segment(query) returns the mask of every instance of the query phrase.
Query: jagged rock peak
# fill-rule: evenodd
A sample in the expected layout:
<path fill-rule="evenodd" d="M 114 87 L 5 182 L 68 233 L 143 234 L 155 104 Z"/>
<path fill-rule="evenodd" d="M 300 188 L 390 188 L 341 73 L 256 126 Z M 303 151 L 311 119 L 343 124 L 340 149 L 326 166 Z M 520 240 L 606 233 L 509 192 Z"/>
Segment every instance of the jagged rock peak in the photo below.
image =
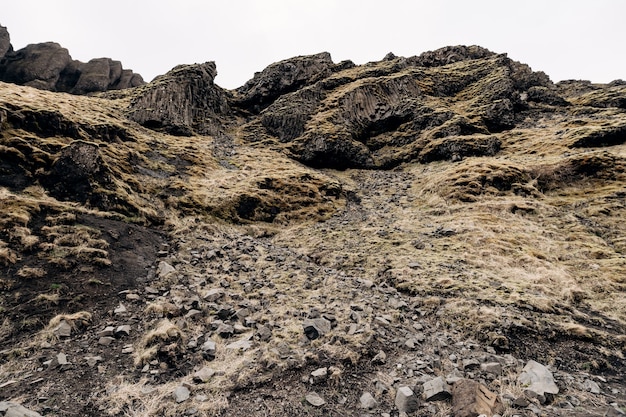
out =
<path fill-rule="evenodd" d="M 497 54 L 485 48 L 474 45 L 471 46 L 460 45 L 456 46 L 449 46 L 430 51 L 425 52 L 415 57 L 409 59 L 413 65 L 428 67 L 434 67 L 446 65 L 462 61 L 491 57 Z"/>
<path fill-rule="evenodd" d="M 12 46 L 10 42 L 10 36 L 8 31 L 6 27 L 0 25 L 0 60 L 7 53 L 12 51 Z"/>
<path fill-rule="evenodd" d="M 335 71 L 355 65 L 351 62 L 333 63 L 331 56 L 327 51 L 313 55 L 298 56 L 272 64 L 260 72 L 255 73 L 254 77 L 237 90 L 240 96 L 239 105 L 257 112 L 268 106 L 280 96 L 315 82 L 330 75 Z"/>
<path fill-rule="evenodd" d="M 190 136 L 195 132 L 201 134 L 214 134 L 221 130 L 224 119 L 230 112 L 226 91 L 214 84 L 214 79 L 217 74 L 215 62 L 207 62 L 202 64 L 184 65 L 179 65 L 140 89 L 129 107 L 129 118 L 147 127 L 155 129 L 161 129 L 171 134 L 183 136 Z"/>
<path fill-rule="evenodd" d="M 54 42 L 47 42 L 29 45 L 14 52 L 10 42 L 9 34 L 6 28 L 0 27 L 0 81 L 23 85 L 45 90 L 70 93 L 79 95 L 110 90 L 124 89 L 141 85 L 145 83 L 142 77 L 131 70 L 123 69 L 121 62 L 106 58 L 97 58 L 85 63 L 72 59 L 67 49 Z"/>

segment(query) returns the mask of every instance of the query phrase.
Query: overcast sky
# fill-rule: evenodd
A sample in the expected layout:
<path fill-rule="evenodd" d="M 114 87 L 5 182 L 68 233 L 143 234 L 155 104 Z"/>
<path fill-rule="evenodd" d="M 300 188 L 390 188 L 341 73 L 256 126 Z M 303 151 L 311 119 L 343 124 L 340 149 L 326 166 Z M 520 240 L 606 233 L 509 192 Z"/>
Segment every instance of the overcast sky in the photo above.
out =
<path fill-rule="evenodd" d="M 8 28 L 14 48 L 19 49 L 30 43 L 54 41 L 67 48 L 74 59 L 87 62 L 90 58 L 107 57 L 122 61 L 123 66 L 141 74 L 147 81 L 179 64 L 216 61 L 218 72 L 216 83 L 225 88 L 236 88 L 271 63 L 294 56 L 329 51 L 335 63 L 348 58 L 358 64 L 382 59 L 389 51 L 401 56 L 410 56 L 449 45 L 480 45 L 498 53 L 507 52 L 510 58 L 529 64 L 533 69 L 546 72 L 554 82 L 564 79 L 585 79 L 600 83 L 626 78 L 626 23 L 626 0 L 378 0 L 175 0 L 6 0 L 0 9 L 0 24 Z"/>

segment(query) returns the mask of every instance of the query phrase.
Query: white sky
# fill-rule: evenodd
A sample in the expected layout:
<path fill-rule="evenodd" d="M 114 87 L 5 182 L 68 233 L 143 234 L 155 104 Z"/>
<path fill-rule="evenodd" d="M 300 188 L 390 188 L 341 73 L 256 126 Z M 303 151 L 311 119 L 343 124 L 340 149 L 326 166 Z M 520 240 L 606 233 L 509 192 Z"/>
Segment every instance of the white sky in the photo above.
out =
<path fill-rule="evenodd" d="M 147 81 L 179 64 L 216 61 L 218 72 L 216 83 L 225 88 L 236 88 L 273 62 L 294 56 L 329 51 L 335 63 L 348 58 L 358 64 L 382 59 L 389 51 L 401 56 L 410 56 L 449 45 L 479 45 L 496 52 L 506 52 L 510 57 L 547 73 L 554 82 L 564 79 L 585 79 L 600 83 L 626 78 L 626 0 L 271 0 L 105 0 L 16 0 L 5 2 L 0 9 L 0 24 L 8 28 L 14 48 L 19 49 L 30 43 L 54 41 L 68 49 L 73 58 L 86 62 L 91 58 L 108 57 L 121 61 L 123 66 L 141 74 Z"/>

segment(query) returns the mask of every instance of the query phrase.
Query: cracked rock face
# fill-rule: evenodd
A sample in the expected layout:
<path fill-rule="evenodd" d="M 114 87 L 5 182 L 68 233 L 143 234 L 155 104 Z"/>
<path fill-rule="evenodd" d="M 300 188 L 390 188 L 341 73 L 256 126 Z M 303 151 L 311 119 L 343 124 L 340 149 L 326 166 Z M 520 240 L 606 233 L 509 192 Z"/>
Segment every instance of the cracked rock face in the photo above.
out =
<path fill-rule="evenodd" d="M 247 125 L 248 136 L 253 142 L 260 137 L 283 144 L 293 157 L 310 166 L 326 168 L 389 168 L 414 159 L 425 161 L 459 159 L 470 156 L 493 155 L 500 150 L 497 138 L 476 135 L 489 135 L 513 128 L 518 123 L 527 104 L 522 98 L 532 97 L 537 100 L 539 89 L 551 105 L 567 105 L 555 92 L 556 88 L 545 74 L 534 72 L 527 66 L 478 47 L 448 47 L 411 58 L 399 58 L 389 54 L 383 61 L 352 68 L 332 69 L 325 54 L 324 66 L 303 66 L 301 57 L 275 64 L 256 76 L 238 91 L 247 98 L 238 104 L 255 102 L 256 110 L 261 109 L 260 118 Z M 293 77 L 292 73 L 302 73 L 296 63 L 305 68 L 318 70 L 316 77 Z M 294 69 L 284 68 L 287 64 L 296 65 Z M 440 141 L 433 150 L 433 141 Z"/>
<path fill-rule="evenodd" d="M 219 118 L 228 114 L 230 110 L 227 100 L 226 92 L 214 83 L 214 79 L 217 74 L 215 62 L 208 62 L 203 64 L 177 66 L 166 74 L 159 77 L 142 89 L 132 102 L 129 111 L 129 118 L 147 127 L 155 129 L 162 129 L 171 134 L 182 136 L 190 136 L 195 132 L 201 134 L 218 133 L 220 122 Z"/>

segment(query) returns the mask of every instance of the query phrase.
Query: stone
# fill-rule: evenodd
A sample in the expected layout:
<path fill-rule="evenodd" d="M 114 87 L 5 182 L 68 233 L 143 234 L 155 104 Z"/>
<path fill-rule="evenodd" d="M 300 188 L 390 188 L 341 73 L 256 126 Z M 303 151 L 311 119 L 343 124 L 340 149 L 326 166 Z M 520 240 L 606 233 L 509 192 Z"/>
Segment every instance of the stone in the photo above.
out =
<path fill-rule="evenodd" d="M 203 297 L 203 299 L 209 302 L 215 302 L 219 300 L 225 295 L 225 291 L 221 288 L 212 288 L 207 291 Z"/>
<path fill-rule="evenodd" d="M 381 350 L 379 350 L 379 351 L 374 357 L 372 360 L 372 363 L 375 364 L 383 364 L 386 362 L 387 356 L 385 352 Z"/>
<path fill-rule="evenodd" d="M 525 387 L 525 393 L 532 398 L 537 398 L 541 403 L 545 403 L 547 400 L 546 394 L 553 395 L 558 394 L 559 390 L 552 374 L 545 366 L 533 360 L 530 360 L 523 369 L 522 373 L 518 376 L 518 382 Z"/>
<path fill-rule="evenodd" d="M 101 337 L 109 337 L 114 335 L 115 329 L 113 326 L 107 326 L 102 331 L 98 332 L 98 336 Z"/>
<path fill-rule="evenodd" d="M 257 328 L 256 337 L 261 341 L 267 341 L 271 339 L 272 335 L 272 331 L 268 326 L 264 325 Z"/>
<path fill-rule="evenodd" d="M 203 367 L 203 368 L 196 372 L 193 376 L 193 381 L 197 383 L 207 383 L 216 372 L 211 368 L 207 367 Z"/>
<path fill-rule="evenodd" d="M 127 310 L 125 306 L 121 303 L 114 309 L 114 314 L 123 314 L 127 312 Z"/>
<path fill-rule="evenodd" d="M 487 373 L 492 374 L 497 376 L 502 374 L 502 365 L 498 362 L 491 362 L 487 363 L 482 363 L 480 366 L 481 370 Z"/>
<path fill-rule="evenodd" d="M 115 185 L 112 179 L 113 175 L 108 165 L 104 162 L 98 144 L 81 140 L 75 140 L 60 150 L 59 156 L 52 165 L 51 169 L 40 178 L 41 185 L 52 195 L 58 199 L 76 201 L 91 205 L 98 208 L 108 210 L 113 208 L 116 203 L 109 199 L 102 196 L 102 190 L 115 190 Z M 46 123 L 63 123 L 60 121 L 50 121 Z"/>
<path fill-rule="evenodd" d="M 480 367 L 480 362 L 473 358 L 466 358 L 468 359 L 463 359 L 462 364 L 463 364 L 463 368 L 465 371 L 469 371 L 477 369 Z"/>
<path fill-rule="evenodd" d="M 324 318 L 317 318 L 315 319 L 308 319 L 303 322 L 304 333 L 308 339 L 313 340 L 317 339 L 331 331 L 331 322 Z"/>
<path fill-rule="evenodd" d="M 440 401 L 445 400 L 451 397 L 451 390 L 443 377 L 438 377 L 423 383 L 423 396 L 424 400 L 429 401 Z"/>
<path fill-rule="evenodd" d="M 86 363 L 87 361 L 88 366 L 93 367 L 97 365 L 97 363 L 102 362 L 103 360 L 102 356 L 88 356 L 86 357 L 85 358 Z"/>
<path fill-rule="evenodd" d="M 176 271 L 174 267 L 168 263 L 164 261 L 160 261 L 157 268 L 157 272 L 156 273 L 158 278 L 163 278 L 172 273 Z"/>
<path fill-rule="evenodd" d="M 311 405 L 315 407 L 320 407 L 327 403 L 326 402 L 318 393 L 314 392 L 310 392 L 305 395 L 305 397 L 306 401 Z"/>
<path fill-rule="evenodd" d="M 117 339 L 113 338 L 115 337 L 106 336 L 104 337 L 100 337 L 97 343 L 103 346 L 108 346 Z"/>
<path fill-rule="evenodd" d="M 411 388 L 407 386 L 403 386 L 398 388 L 395 399 L 395 404 L 399 411 L 406 413 L 411 413 L 417 410 L 419 406 L 419 402 L 417 397 Z"/>
<path fill-rule="evenodd" d="M 131 354 L 134 352 L 134 348 L 132 344 L 126 344 L 128 345 L 124 345 L 122 349 L 122 354 Z"/>
<path fill-rule="evenodd" d="M 12 52 L 13 49 L 10 40 L 10 35 L 6 27 L 1 26 L 0 24 L 0 59 L 5 56 L 8 52 Z"/>
<path fill-rule="evenodd" d="M 252 344 L 249 340 L 243 339 L 226 345 L 226 349 L 242 351 L 245 351 L 251 348 Z"/>
<path fill-rule="evenodd" d="M 120 325 L 122 326 L 118 326 L 115 330 L 115 336 L 119 337 L 126 336 L 130 335 L 131 330 L 131 326 L 129 325 Z"/>
<path fill-rule="evenodd" d="M 374 397 L 368 392 L 364 392 L 359 399 L 361 407 L 370 410 L 374 409 L 378 407 L 378 403 Z"/>
<path fill-rule="evenodd" d="M 1 401 L 0 404 L 0 415 L 7 417 L 42 417 L 42 415 L 34 411 L 30 410 L 18 403 Z"/>
<path fill-rule="evenodd" d="M 452 414 L 456 417 L 475 417 L 482 414 L 492 416 L 495 414 L 502 414 L 504 411 L 504 406 L 498 395 L 488 390 L 487 387 L 475 381 L 467 379 L 461 379 L 452 385 Z"/>
<path fill-rule="evenodd" d="M 109 58 L 97 58 L 85 63 L 72 59 L 68 50 L 57 43 L 49 42 L 28 45 L 20 50 L 13 51 L 6 28 L 0 27 L 0 59 L 0 81 L 13 83 L 50 91 L 67 92 L 74 94 L 82 94 L 134 87 L 145 84 L 143 78 L 138 74 L 134 74 L 132 70 L 126 70 L 122 68 L 122 64 Z"/>
<path fill-rule="evenodd" d="M 590 392 L 594 394 L 600 394 L 601 392 L 600 386 L 594 381 L 590 379 L 586 379 L 583 383 L 583 389 L 588 392 Z"/>
<path fill-rule="evenodd" d="M 312 372 L 311 373 L 311 382 L 314 384 L 319 383 L 325 381 L 328 377 L 328 368 L 324 367 L 323 368 L 319 368 Z"/>
<path fill-rule="evenodd" d="M 181 403 L 189 399 L 190 395 L 190 390 L 186 387 L 181 385 L 176 388 L 173 394 L 174 399 L 177 403 Z"/>
<path fill-rule="evenodd" d="M 201 350 L 204 356 L 208 358 L 214 358 L 216 354 L 216 343 L 210 339 L 205 341 L 201 347 Z"/>
<path fill-rule="evenodd" d="M 70 337 L 72 332 L 72 329 L 70 325 L 67 321 L 63 320 L 59 323 L 59 324 L 53 331 L 54 335 L 58 337 L 59 338 L 63 338 Z"/>
<path fill-rule="evenodd" d="M 223 323 L 218 326 L 216 332 L 220 337 L 225 338 L 229 338 L 233 335 L 235 331 L 233 326 L 226 324 Z"/>

